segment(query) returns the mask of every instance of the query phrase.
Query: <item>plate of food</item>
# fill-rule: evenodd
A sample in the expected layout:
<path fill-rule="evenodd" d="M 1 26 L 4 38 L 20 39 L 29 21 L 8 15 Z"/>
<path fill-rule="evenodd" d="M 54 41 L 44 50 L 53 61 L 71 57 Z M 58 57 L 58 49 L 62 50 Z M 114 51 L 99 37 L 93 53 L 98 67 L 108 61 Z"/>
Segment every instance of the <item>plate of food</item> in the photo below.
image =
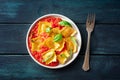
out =
<path fill-rule="evenodd" d="M 72 20 L 67 17 L 60 14 L 46 14 L 37 19 L 33 22 L 28 30 L 26 38 L 26 46 L 29 54 L 34 61 L 40 65 L 44 67 L 52 69 L 56 69 L 61 68 L 66 66 L 75 60 L 75 59 L 78 55 L 80 51 L 82 42 L 81 39 L 81 35 L 79 30 L 77 26 Z"/>

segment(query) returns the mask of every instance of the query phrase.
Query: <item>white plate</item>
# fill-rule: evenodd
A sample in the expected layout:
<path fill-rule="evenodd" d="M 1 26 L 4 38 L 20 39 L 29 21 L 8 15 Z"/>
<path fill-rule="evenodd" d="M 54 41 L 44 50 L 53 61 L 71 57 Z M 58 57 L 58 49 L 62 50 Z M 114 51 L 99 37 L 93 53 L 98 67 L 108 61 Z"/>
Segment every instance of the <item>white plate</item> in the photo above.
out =
<path fill-rule="evenodd" d="M 29 54 L 35 62 L 44 67 L 52 69 L 56 69 L 64 67 L 68 65 L 75 60 L 75 59 L 78 55 L 80 51 L 82 42 L 81 39 L 81 35 L 79 30 L 77 26 L 72 20 L 67 17 L 60 14 L 49 14 L 42 16 L 33 22 L 33 23 L 30 27 L 27 33 L 26 39 L 26 43 L 27 49 Z M 71 58 L 68 62 L 67 62 L 64 64 L 60 64 L 57 66 L 53 67 L 44 65 L 39 62 L 32 56 L 28 46 L 28 37 L 30 32 L 32 28 L 33 26 L 34 28 L 34 24 L 41 19 L 46 18 L 44 17 L 48 17 L 51 16 L 59 17 L 63 20 L 64 20 L 68 21 L 77 32 L 76 36 L 75 37 L 77 38 L 78 46 L 77 52 L 73 54 L 72 60 Z"/>

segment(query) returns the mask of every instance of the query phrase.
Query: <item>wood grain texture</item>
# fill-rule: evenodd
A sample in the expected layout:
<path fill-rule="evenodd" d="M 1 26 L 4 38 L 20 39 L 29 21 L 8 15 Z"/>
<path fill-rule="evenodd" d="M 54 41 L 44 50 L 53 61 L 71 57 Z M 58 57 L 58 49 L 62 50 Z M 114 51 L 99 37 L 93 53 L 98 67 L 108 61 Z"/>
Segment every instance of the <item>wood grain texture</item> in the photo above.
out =
<path fill-rule="evenodd" d="M 120 38 L 119 36 L 120 32 L 120 25 L 105 25 L 99 24 L 95 26 L 95 29 L 93 33 L 92 32 L 91 43 L 91 54 L 120 54 L 120 42 L 119 44 Z M 19 54 L 28 54 L 26 49 L 26 45 L 25 41 L 28 28 L 29 28 L 30 24 L 0 24 L 0 54 L 16 54 L 14 55 Z M 83 54 L 85 51 L 87 36 L 85 26 L 84 24 L 77 24 L 80 31 L 81 31 L 82 41 L 82 46 L 81 53 Z"/>
<path fill-rule="evenodd" d="M 81 68 L 83 60 L 83 56 L 79 56 L 74 62 L 67 66 L 67 67 L 56 70 L 52 70 L 44 68 L 40 66 L 31 59 L 30 56 L 9 56 L 5 55 L 7 56 L 0 56 L 0 79 L 3 80 L 74 80 L 72 79 L 81 80 L 79 79 L 88 80 L 119 80 L 120 78 L 119 74 L 120 70 L 120 56 L 91 56 L 91 70 L 88 72 L 84 72 Z"/>
<path fill-rule="evenodd" d="M 43 15 L 50 13 L 55 13 L 62 14 L 66 16 L 67 16 L 73 20 L 78 23 L 85 23 L 86 17 L 89 12 L 93 12 L 96 13 L 97 18 L 96 16 L 97 23 L 120 23 L 120 8 L 119 3 L 120 5 L 120 0 L 87 0 L 9 0 L 0 0 L 0 23 L 11 23 L 9 22 L 18 23 L 31 23 L 37 18 Z"/>
<path fill-rule="evenodd" d="M 120 36 L 119 38 L 120 30 L 120 0 L 0 0 L 0 80 L 120 80 Z M 68 17 L 74 21 L 78 26 L 79 30 L 81 31 L 82 41 L 82 46 L 81 51 L 76 60 L 68 66 L 64 68 L 56 70 L 52 70 L 44 68 L 40 66 L 32 60 L 32 59 L 28 54 L 26 47 L 26 43 L 25 42 L 27 31 L 30 25 L 34 20 L 43 15 L 47 14 L 49 13 L 53 13 L 62 14 Z M 86 31 L 85 26 L 86 17 L 89 12 L 94 12 L 96 15 L 96 24 L 94 32 L 92 33 L 91 42 L 91 50 L 90 63 L 91 69 L 89 72 L 85 72 L 82 70 L 83 56 L 85 51 L 86 45 L 87 35 Z"/>
<path fill-rule="evenodd" d="M 25 43 L 26 39 L 27 31 L 29 27 L 29 25 L 21 24 L 1 24 L 0 27 L 0 38 L 1 36 L 0 41 L 1 41 L 0 44 L 1 45 L 0 48 L 0 53 L 4 54 L 5 53 L 10 54 L 12 52 L 15 54 L 19 53 L 18 52 L 22 54 L 23 52 L 27 52 L 26 49 L 26 44 Z"/>

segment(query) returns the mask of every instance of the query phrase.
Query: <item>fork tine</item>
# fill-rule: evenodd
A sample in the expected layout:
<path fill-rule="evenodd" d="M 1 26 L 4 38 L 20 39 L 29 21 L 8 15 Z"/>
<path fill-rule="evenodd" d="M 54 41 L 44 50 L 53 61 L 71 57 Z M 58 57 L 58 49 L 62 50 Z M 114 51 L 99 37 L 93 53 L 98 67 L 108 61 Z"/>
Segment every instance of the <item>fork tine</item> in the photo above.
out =
<path fill-rule="evenodd" d="M 87 18 L 86 23 L 89 23 L 90 21 L 90 15 L 89 12 Z"/>
<path fill-rule="evenodd" d="M 92 22 L 92 13 L 90 13 L 90 25 Z"/>
<path fill-rule="evenodd" d="M 95 23 L 95 13 L 88 13 L 87 20 L 86 21 L 86 25 L 87 25 L 90 24 L 88 25 L 93 24 Z M 87 27 L 88 26 L 86 26 L 86 27 Z"/>
<path fill-rule="evenodd" d="M 90 16 L 90 24 L 94 24 L 95 22 L 95 13 L 91 13 Z"/>
<path fill-rule="evenodd" d="M 91 23 L 94 23 L 95 21 L 95 13 L 91 14 Z"/>
<path fill-rule="evenodd" d="M 94 12 L 93 17 L 93 23 L 95 23 L 95 16 L 96 16 Z"/>

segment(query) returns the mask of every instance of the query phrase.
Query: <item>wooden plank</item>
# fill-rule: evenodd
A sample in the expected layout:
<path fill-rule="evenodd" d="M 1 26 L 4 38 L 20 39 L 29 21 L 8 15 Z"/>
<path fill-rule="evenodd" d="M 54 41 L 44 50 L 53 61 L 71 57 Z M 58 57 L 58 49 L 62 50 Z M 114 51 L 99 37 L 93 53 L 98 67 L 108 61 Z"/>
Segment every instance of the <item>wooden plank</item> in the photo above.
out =
<path fill-rule="evenodd" d="M 27 52 L 26 48 L 26 44 L 25 43 L 26 39 L 27 31 L 29 27 L 29 25 L 21 24 L 1 24 L 0 27 L 0 38 L 1 36 L 0 41 L 0 46 L 1 44 L 0 49 L 0 53 L 1 53 L 5 54 L 3 53 L 10 54 L 8 53 L 13 52 L 15 54 L 19 52 L 20 53 Z"/>
<path fill-rule="evenodd" d="M 62 14 L 69 17 L 70 18 L 76 22 L 81 23 L 85 23 L 86 17 L 89 12 L 94 12 L 96 13 L 96 17 L 97 23 L 120 23 L 120 15 L 119 17 L 120 12 L 120 8 L 119 3 L 120 5 L 120 0 L 97 0 L 99 1 L 93 0 L 67 0 L 63 1 L 59 0 L 36 0 L 38 1 L 32 0 L 28 0 L 30 1 L 24 0 L 10 0 L 12 1 L 6 0 L 0 0 L 0 23 L 11 23 L 9 22 L 18 23 L 31 23 L 37 18 L 43 15 L 50 13 L 55 13 Z"/>
<path fill-rule="evenodd" d="M 119 44 L 120 38 L 119 36 L 120 32 L 120 25 L 105 25 L 99 24 L 95 26 L 95 29 L 93 33 L 92 32 L 91 43 L 91 54 L 120 54 L 120 42 Z M 28 24 L 0 24 L 0 54 L 28 54 L 26 48 L 26 44 L 25 42 L 27 31 L 30 25 Z M 84 24 L 77 24 L 81 32 L 82 40 L 82 46 L 81 53 L 84 53 L 85 52 L 86 42 L 87 39 L 86 38 L 87 36 L 85 26 Z"/>
<path fill-rule="evenodd" d="M 115 80 L 120 80 L 119 71 L 120 73 L 120 56 L 91 56 L 91 70 L 89 72 L 85 72 L 81 69 L 83 60 L 83 56 L 79 56 L 74 62 L 67 66 L 67 67 L 56 70 L 52 70 L 44 68 L 40 66 L 31 59 L 30 56 L 13 56 L 15 55 L 11 56 L 3 55 L 5 56 L 0 56 L 0 79 L 5 80 L 31 80 L 29 79 L 36 80 L 72 80 L 76 78 L 76 80 L 82 79 L 83 80 Z"/>

